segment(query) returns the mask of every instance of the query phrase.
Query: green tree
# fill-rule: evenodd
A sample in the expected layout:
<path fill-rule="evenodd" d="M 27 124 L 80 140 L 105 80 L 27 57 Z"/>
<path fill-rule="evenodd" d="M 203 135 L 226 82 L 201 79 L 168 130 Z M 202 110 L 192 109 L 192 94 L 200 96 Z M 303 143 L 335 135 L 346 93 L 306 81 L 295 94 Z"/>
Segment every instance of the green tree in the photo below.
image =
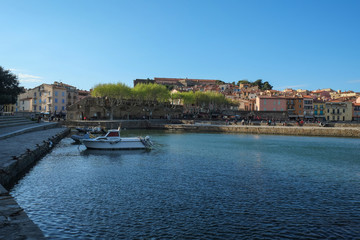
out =
<path fill-rule="evenodd" d="M 19 82 L 16 75 L 12 74 L 9 70 L 5 70 L 4 68 L 0 66 L 0 104 L 12 104 L 16 103 L 18 95 L 24 92 L 24 88 L 23 87 L 19 87 Z"/>
<path fill-rule="evenodd" d="M 271 85 L 270 84 L 268 81 L 265 81 L 263 85 L 262 90 L 272 90 L 273 86 Z"/>
<path fill-rule="evenodd" d="M 259 79 L 253 82 L 252 83 L 253 86 L 258 86 L 259 89 L 262 89 L 263 87 L 262 79 Z"/>
<path fill-rule="evenodd" d="M 117 106 L 122 105 L 124 105 L 124 102 L 128 100 L 131 96 L 131 88 L 122 83 L 113 84 L 109 83 L 111 84 L 99 84 L 94 87 L 92 92 L 91 95 L 95 97 L 100 97 L 104 99 L 104 103 L 103 105 L 106 110 L 110 113 L 110 120 L 113 120 L 114 110 Z"/>
<path fill-rule="evenodd" d="M 225 82 L 220 80 L 216 80 L 215 84 L 217 85 L 221 85 L 226 83 Z"/>
<path fill-rule="evenodd" d="M 170 97 L 171 99 L 170 93 L 166 86 L 157 84 L 137 84 L 132 90 L 132 95 L 135 100 L 144 106 L 144 111 L 146 111 L 150 118 L 152 115 L 153 110 L 160 105 L 166 105 L 165 103 L 169 104 Z"/>
<path fill-rule="evenodd" d="M 251 83 L 247 80 L 239 80 L 237 83 L 238 86 L 240 86 L 240 84 L 249 84 Z"/>
<path fill-rule="evenodd" d="M 231 100 L 227 99 L 224 95 L 220 93 L 204 92 L 196 91 L 198 92 L 184 92 L 180 93 L 177 97 L 182 99 L 186 114 L 192 114 L 197 115 L 201 112 L 206 112 L 210 114 L 212 117 L 212 113 L 216 111 L 220 111 L 223 107 L 229 106 L 233 104 Z"/>

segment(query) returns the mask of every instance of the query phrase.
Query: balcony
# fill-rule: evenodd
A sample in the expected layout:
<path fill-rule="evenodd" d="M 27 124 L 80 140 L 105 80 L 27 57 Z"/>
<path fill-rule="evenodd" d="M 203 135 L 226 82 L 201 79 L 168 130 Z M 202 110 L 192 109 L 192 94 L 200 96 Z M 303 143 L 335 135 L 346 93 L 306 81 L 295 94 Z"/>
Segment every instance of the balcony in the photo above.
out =
<path fill-rule="evenodd" d="M 295 106 L 293 105 L 287 105 L 287 109 L 290 110 L 295 110 Z"/>

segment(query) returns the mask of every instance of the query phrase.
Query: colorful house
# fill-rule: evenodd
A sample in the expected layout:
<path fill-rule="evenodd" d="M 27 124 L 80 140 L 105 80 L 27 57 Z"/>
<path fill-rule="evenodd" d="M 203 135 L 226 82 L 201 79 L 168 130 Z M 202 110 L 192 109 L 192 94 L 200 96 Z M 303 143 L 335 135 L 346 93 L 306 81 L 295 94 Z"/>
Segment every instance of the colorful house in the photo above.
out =
<path fill-rule="evenodd" d="M 325 101 L 317 99 L 316 99 L 314 100 L 313 101 L 313 105 L 314 119 L 320 121 L 326 120 L 325 119 Z"/>
<path fill-rule="evenodd" d="M 352 105 L 353 109 L 352 120 L 355 121 L 360 122 L 360 103 L 358 103 L 354 102 Z"/>
<path fill-rule="evenodd" d="M 303 105 L 304 110 L 303 115 L 304 113 L 304 118 L 307 120 L 312 120 L 314 118 L 313 105 L 313 97 L 308 95 L 304 95 L 306 96 L 303 96 Z"/>
<path fill-rule="evenodd" d="M 258 96 L 256 97 L 255 106 L 255 111 L 285 111 L 287 110 L 286 99 L 282 97 L 266 96 Z"/>
<path fill-rule="evenodd" d="M 326 102 L 325 107 L 326 107 L 325 116 L 326 120 L 329 121 L 351 121 L 353 116 L 352 102 L 342 102 L 335 100 L 334 101 Z"/>
<path fill-rule="evenodd" d="M 304 113 L 303 98 L 301 97 L 286 97 L 287 104 L 287 108 L 289 119 L 293 119 L 302 118 L 304 117 Z"/>

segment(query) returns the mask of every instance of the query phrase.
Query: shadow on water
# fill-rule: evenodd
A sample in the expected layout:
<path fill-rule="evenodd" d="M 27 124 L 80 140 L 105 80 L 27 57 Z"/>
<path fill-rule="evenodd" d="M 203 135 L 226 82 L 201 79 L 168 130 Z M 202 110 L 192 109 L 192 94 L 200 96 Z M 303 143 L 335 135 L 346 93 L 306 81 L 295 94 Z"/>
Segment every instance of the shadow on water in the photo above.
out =
<path fill-rule="evenodd" d="M 146 154 L 150 152 L 150 150 L 139 149 L 137 150 L 100 150 L 90 149 L 86 149 L 82 151 L 81 150 L 80 155 L 85 156 L 93 155 L 94 156 L 118 156 L 135 155 Z"/>

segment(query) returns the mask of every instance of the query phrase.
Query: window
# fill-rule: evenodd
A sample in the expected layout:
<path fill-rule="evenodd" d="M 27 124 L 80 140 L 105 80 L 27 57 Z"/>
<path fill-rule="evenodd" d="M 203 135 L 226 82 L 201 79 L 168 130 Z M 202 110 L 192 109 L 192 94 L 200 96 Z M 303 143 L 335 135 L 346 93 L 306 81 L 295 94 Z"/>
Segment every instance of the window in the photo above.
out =
<path fill-rule="evenodd" d="M 39 100 L 39 104 L 42 102 L 40 98 Z"/>
<path fill-rule="evenodd" d="M 264 105 L 266 105 L 266 99 L 264 99 Z"/>
<path fill-rule="evenodd" d="M 46 105 L 44 108 L 45 112 L 46 110 Z"/>
<path fill-rule="evenodd" d="M 332 113 L 335 114 L 335 110 L 334 108 Z"/>
<path fill-rule="evenodd" d="M 328 114 L 330 112 L 328 108 L 327 110 Z"/>
<path fill-rule="evenodd" d="M 45 98 L 43 102 L 46 103 L 46 99 Z"/>
<path fill-rule="evenodd" d="M 276 108 L 273 108 L 273 111 L 276 111 Z M 274 103 L 275 103 L 275 102 L 274 101 Z"/>
<path fill-rule="evenodd" d="M 65 96 L 65 92 L 61 92 L 63 97 Z"/>
<path fill-rule="evenodd" d="M 58 107 L 56 105 L 55 107 L 55 111 L 57 111 Z"/>
<path fill-rule="evenodd" d="M 280 100 L 278 100 L 278 105 L 280 105 Z"/>
<path fill-rule="evenodd" d="M 65 100 L 63 98 L 62 101 L 63 105 L 65 102 Z"/>
<path fill-rule="evenodd" d="M 337 109 L 337 113 L 339 114 L 340 113 L 340 109 Z"/>
<path fill-rule="evenodd" d="M 41 92 L 39 92 L 39 96 L 41 96 Z"/>
<path fill-rule="evenodd" d="M 35 105 L 37 103 L 35 98 L 34 103 Z"/>
<path fill-rule="evenodd" d="M 58 99 L 56 98 L 54 100 L 56 104 L 58 101 Z"/>
<path fill-rule="evenodd" d="M 264 108 L 264 112 L 265 111 L 268 109 Z"/>
<path fill-rule="evenodd" d="M 41 111 L 41 106 L 39 106 L 39 111 Z"/>
<path fill-rule="evenodd" d="M 56 90 L 55 92 L 55 96 L 58 96 L 58 92 Z"/>
<path fill-rule="evenodd" d="M 345 109 L 343 109 L 343 113 L 345 113 Z"/>
<path fill-rule="evenodd" d="M 63 105 L 62 108 L 63 112 L 65 109 L 65 107 Z"/>

